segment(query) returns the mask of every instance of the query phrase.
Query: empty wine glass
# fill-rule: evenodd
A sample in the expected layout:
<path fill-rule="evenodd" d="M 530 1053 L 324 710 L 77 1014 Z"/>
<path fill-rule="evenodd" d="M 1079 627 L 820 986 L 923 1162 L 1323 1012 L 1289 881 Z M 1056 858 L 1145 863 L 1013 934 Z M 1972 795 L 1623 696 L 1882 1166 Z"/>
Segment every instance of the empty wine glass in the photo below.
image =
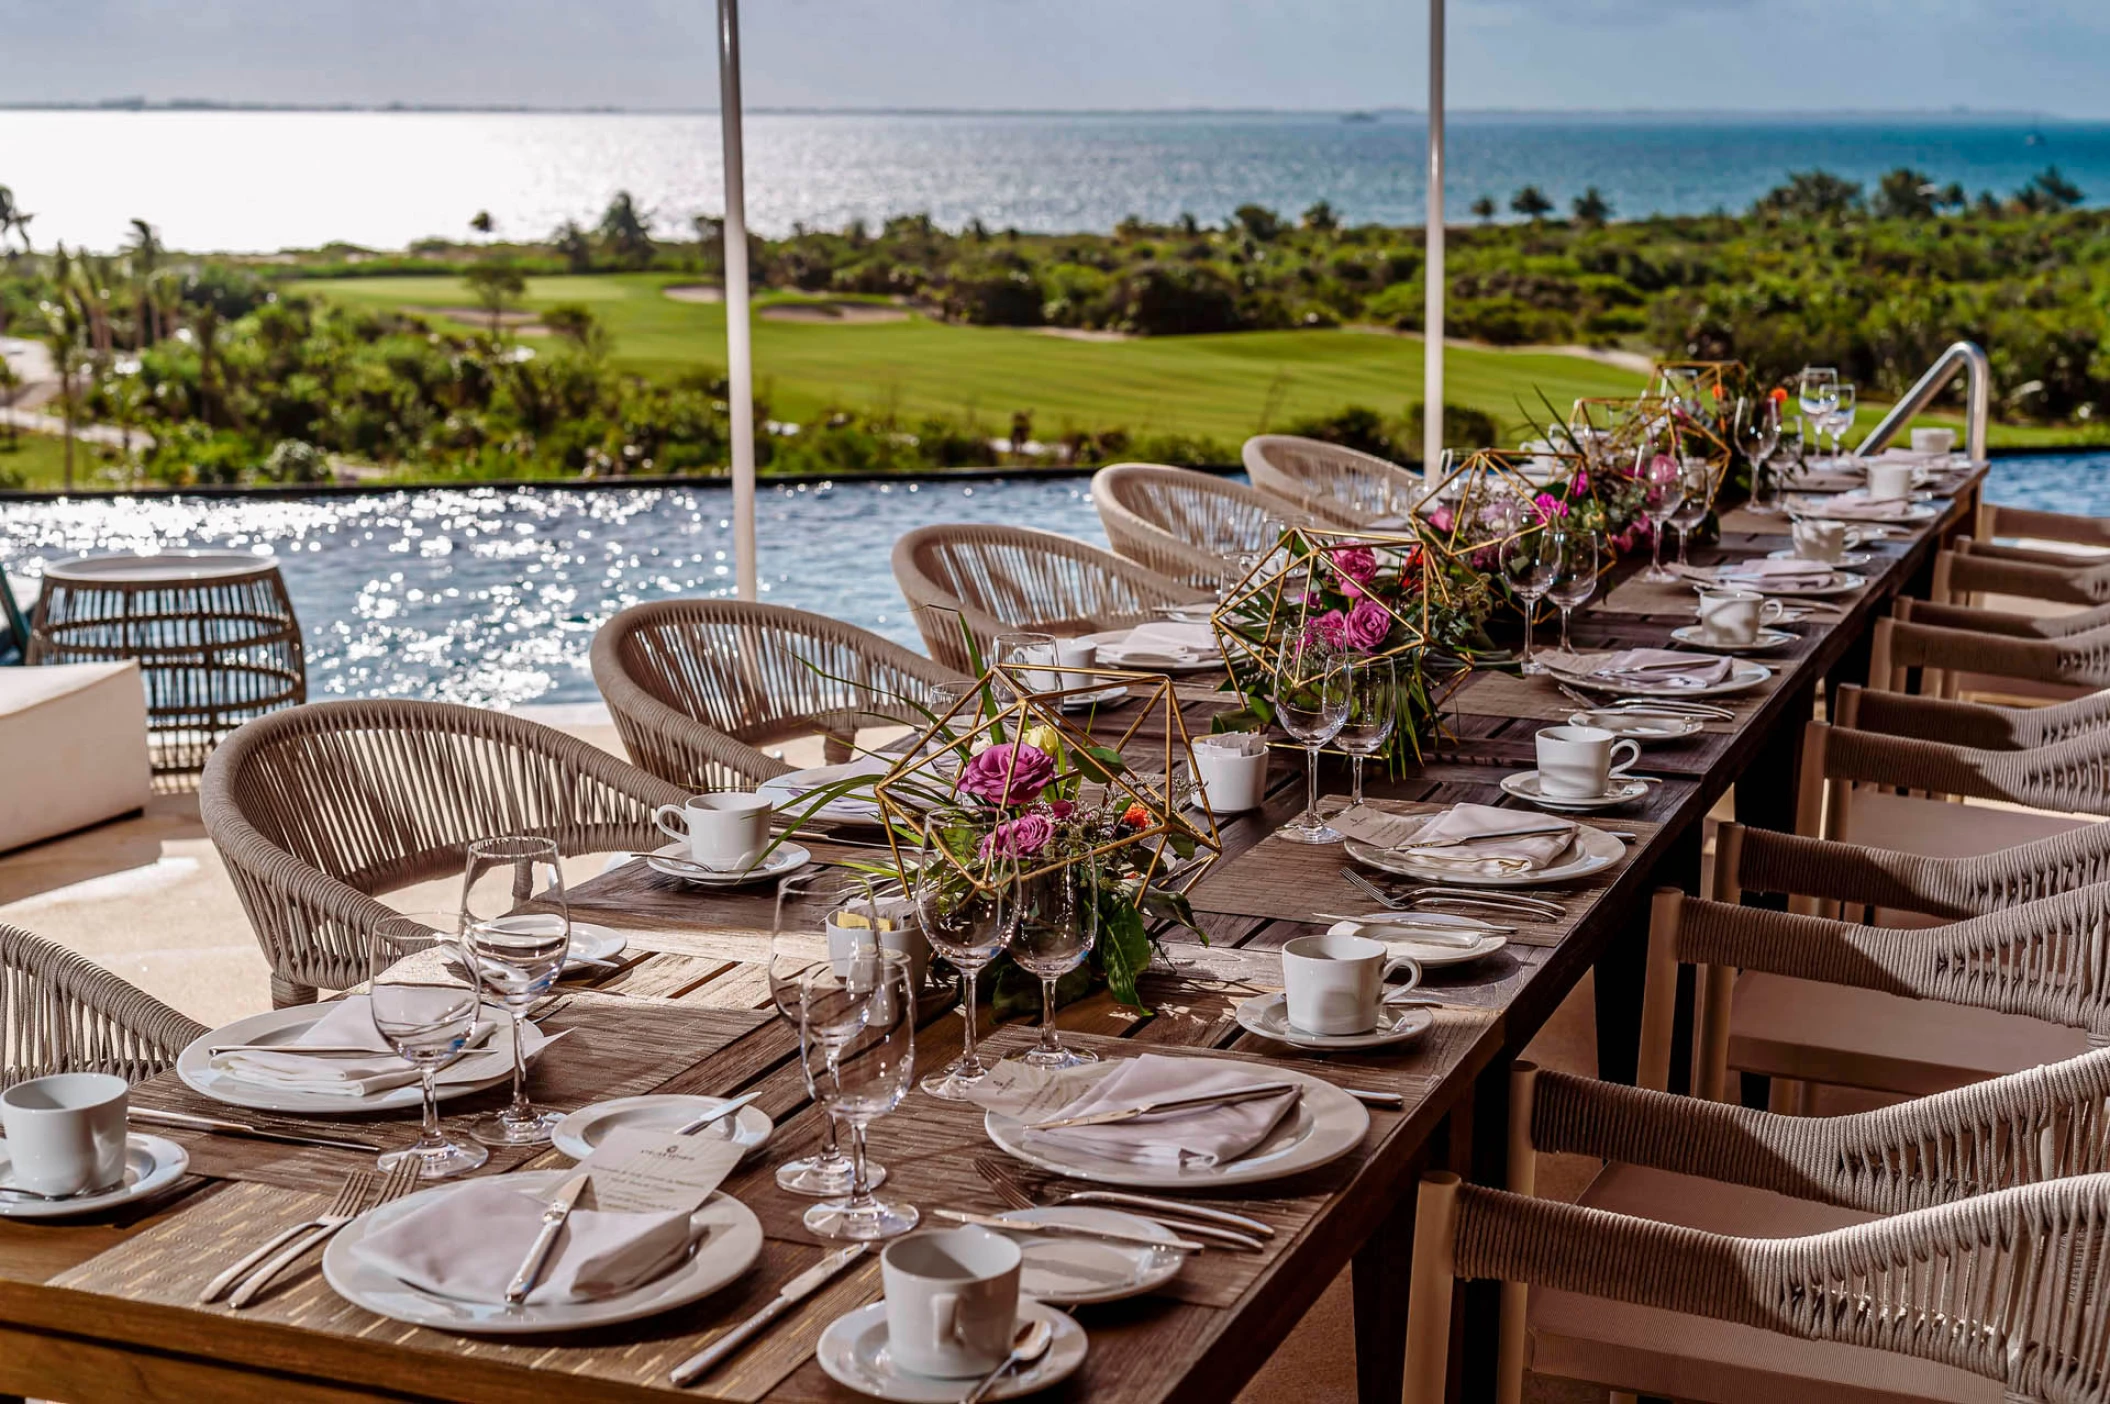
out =
<path fill-rule="evenodd" d="M 470 1132 L 487 1145 L 510 1146 L 546 1144 L 562 1113 L 537 1111 L 525 1095 L 525 1011 L 560 977 L 569 952 L 570 925 L 557 844 L 546 838 L 510 836 L 480 840 L 469 844 L 461 910 L 461 942 L 469 964 L 486 991 L 510 1012 L 513 1023 L 514 1078 L 511 1104 L 472 1123 Z"/>
<path fill-rule="evenodd" d="M 1659 583 L 1675 581 L 1678 577 L 1663 567 L 1661 561 L 1661 542 L 1667 525 L 1683 504 L 1685 493 L 1683 470 L 1678 458 L 1669 453 L 1656 452 L 1650 444 L 1644 444 L 1637 453 L 1635 476 L 1643 488 L 1642 510 L 1651 527 L 1652 559 L 1650 567 L 1639 576 L 1641 580 Z"/>
<path fill-rule="evenodd" d="M 1548 598 L 1559 607 L 1561 614 L 1561 653 L 1570 653 L 1569 622 L 1571 611 L 1589 600 L 1596 591 L 1599 565 L 1599 544 L 1595 533 L 1585 530 L 1555 529 L 1553 549 L 1559 564 Z"/>
<path fill-rule="evenodd" d="M 1778 402 L 1770 395 L 1740 398 L 1737 403 L 1734 430 L 1735 444 L 1751 467 L 1750 511 L 1768 516 L 1776 511 L 1777 479 L 1768 466 L 1780 440 L 1781 426 Z"/>
<path fill-rule="evenodd" d="M 1502 548 L 1502 561 L 1504 576 L 1511 589 L 1524 601 L 1524 648 L 1519 671 L 1533 676 L 1545 670 L 1533 655 L 1533 617 L 1537 604 L 1552 587 L 1559 568 L 1558 554 L 1552 547 L 1556 537 L 1550 524 L 1527 530 Z"/>
<path fill-rule="evenodd" d="M 1352 756 L 1352 805 L 1362 805 L 1364 760 L 1381 752 L 1395 729 L 1399 708 L 1397 673 L 1394 658 L 1353 656 L 1349 659 L 1350 699 L 1346 717 L 1334 743 Z"/>
<path fill-rule="evenodd" d="M 479 1167 L 489 1159 L 486 1147 L 445 1134 L 438 1119 L 435 1074 L 457 1056 L 473 1035 L 481 1005 L 481 989 L 458 943 L 459 914 L 424 914 L 382 920 L 370 936 L 367 949 L 371 1015 L 376 1030 L 395 1052 L 418 1069 L 423 1095 L 420 1136 L 411 1146 L 379 1155 L 377 1166 L 387 1171 L 406 1159 L 418 1161 L 420 1179 L 439 1179 Z"/>
<path fill-rule="evenodd" d="M 840 869 L 792 875 L 778 882 L 766 976 L 775 1009 L 795 1027 L 799 1026 L 801 987 L 806 975 L 829 964 L 828 939 L 821 928 L 832 900 L 848 886 Z M 778 1186 L 790 1193 L 823 1198 L 838 1198 L 850 1192 L 855 1174 L 851 1159 L 840 1150 L 837 1120 L 823 1108 L 821 1143 L 815 1154 L 783 1162 L 774 1173 Z M 884 1181 L 887 1172 L 880 1166 L 868 1166 L 868 1179 L 875 1185 Z M 868 949 L 877 950 L 876 940 Z"/>
<path fill-rule="evenodd" d="M 999 676 L 1030 691 L 1053 691 L 1061 685 L 1061 676 L 1049 670 L 1059 660 L 1057 641 L 1050 633 L 1031 631 L 1016 631 L 997 634 L 993 640 L 991 661 L 1001 669 Z"/>
<path fill-rule="evenodd" d="M 1705 457 L 1687 456 L 1681 460 L 1681 478 L 1683 486 L 1683 499 L 1669 521 L 1679 531 L 1677 565 L 1681 570 L 1688 565 L 1688 543 L 1692 531 L 1703 525 L 1711 511 L 1715 480 L 1713 463 Z"/>
<path fill-rule="evenodd" d="M 1852 429 L 1855 419 L 1856 389 L 1853 383 L 1838 382 L 1835 387 L 1835 404 L 1827 419 L 1826 427 L 1830 430 L 1833 442 L 1833 458 L 1839 458 L 1843 451 L 1843 436 Z"/>
<path fill-rule="evenodd" d="M 1838 374 L 1835 368 L 1811 366 L 1803 368 L 1798 379 L 1798 403 L 1811 429 L 1821 431 L 1838 402 Z"/>
<path fill-rule="evenodd" d="M 801 1066 L 816 1102 L 851 1129 L 852 1183 L 847 1197 L 810 1206 L 801 1220 L 809 1231 L 824 1237 L 864 1241 L 888 1238 L 913 1230 L 921 1217 L 914 1206 L 877 1199 L 868 1172 L 866 1141 L 870 1123 L 897 1108 L 910 1087 L 914 1070 L 915 1003 L 908 960 L 898 953 L 871 948 L 809 971 L 800 983 Z"/>
<path fill-rule="evenodd" d="M 1286 840 L 1311 844 L 1339 842 L 1343 836 L 1324 821 L 1319 814 L 1318 766 L 1320 750 L 1340 733 L 1349 709 L 1351 681 L 1343 652 L 1308 630 L 1292 637 L 1279 656 L 1273 691 L 1276 720 L 1292 738 L 1302 742 L 1307 752 L 1307 808 L 1298 818 L 1278 831 Z"/>
<path fill-rule="evenodd" d="M 1012 922 L 1000 858 L 982 851 L 982 840 L 992 832 L 988 816 L 964 809 L 939 809 L 924 817 L 915 872 L 909 881 L 923 932 L 933 951 L 947 959 L 960 974 L 964 1028 L 963 1053 L 951 1063 L 924 1079 L 922 1090 L 943 1100 L 965 1100 L 991 1068 L 977 1053 L 977 977 L 1009 944 Z"/>
<path fill-rule="evenodd" d="M 1098 932 L 1097 863 L 1088 856 L 1049 872 L 1017 877 L 1010 952 L 1014 962 L 1041 980 L 1044 1016 L 1037 1046 L 1022 1057 L 1027 1064 L 1044 1069 L 1062 1069 L 1099 1061 L 1095 1053 L 1063 1045 L 1055 1025 L 1056 986 L 1061 978 L 1082 964 L 1094 946 Z"/>

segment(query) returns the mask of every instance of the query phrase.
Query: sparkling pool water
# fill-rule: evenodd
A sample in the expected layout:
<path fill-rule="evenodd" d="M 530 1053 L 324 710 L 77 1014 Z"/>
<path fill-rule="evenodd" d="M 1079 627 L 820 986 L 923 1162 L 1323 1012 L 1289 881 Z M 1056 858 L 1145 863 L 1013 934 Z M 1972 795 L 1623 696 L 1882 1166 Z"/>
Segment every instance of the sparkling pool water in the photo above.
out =
<path fill-rule="evenodd" d="M 0 568 L 32 581 L 48 563 L 88 552 L 195 546 L 248 550 L 277 557 L 306 632 L 311 697 L 416 697 L 485 705 L 596 701 L 587 655 L 594 632 L 613 613 L 640 600 L 732 593 L 730 492 L 720 486 L 621 490 L 441 489 L 368 496 L 294 499 L 105 499 L 0 505 Z M 909 527 L 939 521 L 1006 522 L 1043 528 L 1106 544 L 1084 479 L 1014 479 L 763 487 L 757 522 L 764 599 L 833 616 L 921 648 L 889 567 L 892 542 Z M 1998 459 L 1988 488 L 1992 501 L 2110 516 L 2110 453 Z"/>

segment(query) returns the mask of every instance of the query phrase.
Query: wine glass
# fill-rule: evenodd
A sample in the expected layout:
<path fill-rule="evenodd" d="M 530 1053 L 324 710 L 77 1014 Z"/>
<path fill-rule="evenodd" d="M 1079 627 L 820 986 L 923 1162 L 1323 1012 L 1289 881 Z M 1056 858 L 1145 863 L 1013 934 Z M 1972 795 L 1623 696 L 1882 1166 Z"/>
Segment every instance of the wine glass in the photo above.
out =
<path fill-rule="evenodd" d="M 1798 403 L 1811 428 L 1821 431 L 1826 421 L 1838 404 L 1838 375 L 1835 368 L 1808 366 L 1803 369 L 1798 380 Z"/>
<path fill-rule="evenodd" d="M 1352 804 L 1359 807 L 1363 802 L 1363 774 L 1365 758 L 1380 753 L 1395 729 L 1398 710 L 1397 675 L 1394 658 L 1354 656 L 1349 661 L 1350 699 L 1346 718 L 1334 743 L 1352 756 Z"/>
<path fill-rule="evenodd" d="M 1776 482 L 1768 467 L 1781 435 L 1779 403 L 1770 395 L 1740 398 L 1737 403 L 1734 433 L 1735 443 L 1751 467 L 1751 490 L 1749 510 L 1766 516 L 1778 510 L 1773 500 Z"/>
<path fill-rule="evenodd" d="M 924 817 L 916 870 L 909 882 L 924 935 L 932 950 L 946 958 L 960 974 L 964 1026 L 963 1053 L 955 1060 L 923 1080 L 923 1091 L 945 1100 L 964 1101 L 991 1069 L 977 1052 L 977 982 L 979 973 L 1005 949 L 1011 937 L 1012 919 L 1001 858 L 982 851 L 982 840 L 992 832 L 988 816 L 964 809 L 938 809 Z"/>
<path fill-rule="evenodd" d="M 1561 611 L 1561 653 L 1569 653 L 1569 622 L 1571 611 L 1589 600 L 1596 591 L 1599 565 L 1599 543 L 1595 532 L 1556 528 L 1552 549 L 1559 563 L 1548 597 Z"/>
<path fill-rule="evenodd" d="M 828 939 L 818 928 L 825 918 L 820 911 L 851 886 L 839 870 L 822 870 L 785 877 L 777 888 L 766 976 L 775 1010 L 796 1028 L 800 1019 L 801 985 L 806 975 L 829 964 Z M 850 1158 L 840 1150 L 837 1121 L 823 1110 L 821 1143 L 815 1154 L 784 1162 L 774 1172 L 778 1187 L 792 1193 L 821 1198 L 837 1198 L 850 1192 L 855 1172 Z M 870 1183 L 883 1183 L 886 1173 L 883 1167 L 869 1166 Z M 855 948 L 877 950 L 876 940 L 868 947 Z"/>
<path fill-rule="evenodd" d="M 1683 499 L 1669 521 L 1679 531 L 1677 565 L 1682 571 L 1688 564 L 1688 548 L 1690 533 L 1703 524 L 1711 511 L 1715 479 L 1713 464 L 1706 457 L 1686 456 L 1681 461 L 1681 478 L 1683 486 Z"/>
<path fill-rule="evenodd" d="M 514 1079 L 512 1100 L 506 1108 L 475 1120 L 470 1133 L 489 1146 L 545 1145 L 563 1114 L 536 1110 L 526 1097 L 524 1041 L 527 1008 L 559 979 L 569 953 L 570 925 L 557 844 L 546 837 L 509 836 L 479 840 L 469 845 L 461 911 L 461 942 L 470 966 L 487 992 L 508 1010 L 513 1020 Z"/>
<path fill-rule="evenodd" d="M 996 634 L 992 644 L 992 662 L 1002 670 L 1008 666 L 1009 672 L 1000 671 L 999 676 L 1030 691 L 1052 691 L 1061 685 L 1060 675 L 1049 671 L 1058 660 L 1057 641 L 1052 634 L 1034 631 L 1014 631 Z"/>
<path fill-rule="evenodd" d="M 1835 405 L 1827 420 L 1827 425 L 1832 435 L 1834 460 L 1839 458 L 1843 451 L 1843 437 L 1852 427 L 1855 421 L 1856 389 L 1854 384 L 1847 382 L 1838 382 L 1835 387 Z"/>
<path fill-rule="evenodd" d="M 1278 831 L 1283 839 L 1318 845 L 1341 841 L 1343 835 L 1324 822 L 1318 811 L 1318 771 L 1320 750 L 1337 736 L 1346 720 L 1350 701 L 1351 681 L 1344 653 L 1308 629 L 1292 637 L 1279 655 L 1273 690 L 1276 720 L 1291 737 L 1303 743 L 1307 753 L 1307 807 L 1298 818 Z"/>
<path fill-rule="evenodd" d="M 852 1181 L 847 1198 L 812 1205 L 802 1218 L 806 1229 L 822 1237 L 866 1241 L 893 1237 L 913 1229 L 921 1217 L 914 1206 L 877 1199 L 868 1172 L 866 1141 L 870 1123 L 895 1109 L 906 1095 L 913 1077 L 916 1010 L 909 963 L 904 956 L 874 946 L 810 970 L 800 982 L 801 1065 L 813 1096 L 827 1113 L 851 1128 Z"/>
<path fill-rule="evenodd" d="M 1642 580 L 1659 583 L 1673 582 L 1679 578 L 1663 567 L 1661 561 L 1661 543 L 1666 526 L 1682 506 L 1685 496 L 1682 465 L 1677 457 L 1669 453 L 1657 452 L 1652 445 L 1644 443 L 1637 453 L 1635 477 L 1643 489 L 1641 508 L 1651 527 L 1652 565 L 1638 577 Z"/>
<path fill-rule="evenodd" d="M 1022 1057 L 1027 1065 L 1050 1070 L 1074 1067 L 1098 1061 L 1096 1053 L 1063 1045 L 1055 1025 L 1055 996 L 1059 979 L 1085 962 L 1098 935 L 1097 862 L 1087 856 L 1049 872 L 1016 877 L 1010 952 L 1014 962 L 1040 979 L 1043 999 L 1043 1018 L 1038 1045 Z"/>
<path fill-rule="evenodd" d="M 411 1146 L 380 1154 L 376 1166 L 386 1172 L 405 1160 L 418 1161 L 420 1179 L 438 1179 L 475 1169 L 489 1160 L 486 1147 L 445 1134 L 438 1119 L 435 1075 L 466 1046 L 474 1031 L 481 1006 L 481 989 L 459 944 L 459 913 L 385 918 L 368 939 L 369 1002 L 375 1029 L 396 1053 L 418 1069 L 423 1093 L 421 1133 Z"/>
<path fill-rule="evenodd" d="M 1533 655 L 1533 618 L 1537 604 L 1551 588 L 1557 575 L 1559 563 L 1557 554 L 1551 547 L 1556 538 L 1550 524 L 1527 530 L 1504 547 L 1502 561 L 1505 578 L 1513 592 L 1524 600 L 1524 649 L 1519 671 L 1526 675 L 1535 675 L 1545 670 Z"/>

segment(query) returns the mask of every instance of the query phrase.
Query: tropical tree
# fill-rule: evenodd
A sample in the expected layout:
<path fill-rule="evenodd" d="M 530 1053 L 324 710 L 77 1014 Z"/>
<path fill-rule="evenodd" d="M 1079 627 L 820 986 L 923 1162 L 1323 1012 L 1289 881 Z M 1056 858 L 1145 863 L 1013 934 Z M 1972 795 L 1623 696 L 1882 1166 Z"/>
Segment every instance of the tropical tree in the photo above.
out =
<path fill-rule="evenodd" d="M 42 336 L 60 377 L 64 443 L 63 454 L 63 481 L 65 490 L 71 492 L 74 485 L 75 433 L 78 405 L 76 377 L 84 359 L 84 324 L 79 304 L 71 294 L 77 275 L 72 257 L 62 243 L 56 246 L 52 273 L 57 295 L 38 304 L 43 320 Z"/>
<path fill-rule="evenodd" d="M 463 279 L 477 303 L 488 314 L 490 335 L 495 339 L 500 334 L 504 312 L 522 298 L 526 291 L 526 280 L 519 268 L 509 260 L 492 259 L 469 266 L 463 273 Z"/>
<path fill-rule="evenodd" d="M 1937 201 L 1944 197 L 1941 188 L 1925 174 L 1907 167 L 1901 167 L 1892 170 L 1881 178 L 1871 204 L 1871 211 L 1877 218 L 1910 219 L 1933 218 L 1937 213 Z"/>
<path fill-rule="evenodd" d="M 1509 202 L 1511 211 L 1536 222 L 1555 209 L 1552 201 L 1535 185 L 1528 184 L 1516 192 Z"/>
<path fill-rule="evenodd" d="M 1232 220 L 1256 242 L 1263 243 L 1273 241 L 1281 232 L 1283 227 L 1281 217 L 1274 211 L 1258 204 L 1240 205 L 1234 212 Z"/>
<path fill-rule="evenodd" d="M 650 234 L 653 215 L 639 208 L 629 191 L 618 191 L 604 212 L 598 228 L 599 236 L 613 257 L 624 266 L 642 267 L 649 263 L 656 248 Z"/>
<path fill-rule="evenodd" d="M 1862 186 L 1821 169 L 1804 172 L 1791 172 L 1786 184 L 1776 187 L 1753 204 L 1753 214 L 1816 220 L 1835 220 L 1859 209 L 1862 204 Z"/>
<path fill-rule="evenodd" d="M 495 221 L 492 215 L 486 210 L 480 210 L 469 221 L 470 226 L 474 232 L 487 238 L 492 234 L 495 228 Z"/>
<path fill-rule="evenodd" d="M 1613 214 L 1613 205 L 1594 185 L 1587 188 L 1582 195 L 1574 198 L 1571 208 L 1577 223 L 1586 226 L 1599 226 L 1607 222 Z"/>
<path fill-rule="evenodd" d="M 541 322 L 556 337 L 577 349 L 591 359 L 598 360 L 605 356 L 609 338 L 599 318 L 586 305 L 579 303 L 563 303 L 544 309 L 540 315 Z"/>
<path fill-rule="evenodd" d="M 2085 197 L 2083 191 L 2063 176 L 2055 164 L 2036 175 L 2016 193 L 2015 202 L 2018 208 L 2031 213 L 2056 213 L 2078 206 Z"/>
<path fill-rule="evenodd" d="M 551 243 L 553 251 L 565 258 L 568 269 L 574 273 L 591 272 L 593 257 L 593 246 L 587 233 L 576 221 L 568 220 L 553 233 Z"/>
<path fill-rule="evenodd" d="M 141 350 L 159 339 L 159 295 L 164 285 L 158 277 L 160 260 L 163 250 L 156 230 L 146 220 L 134 218 L 126 243 L 127 261 L 134 288 L 135 309 L 134 350 Z"/>
<path fill-rule="evenodd" d="M 1316 202 L 1306 209 L 1302 216 L 1302 224 L 1307 229 L 1320 232 L 1331 232 L 1339 228 L 1338 217 L 1329 202 L 1322 199 Z"/>
<path fill-rule="evenodd" d="M 27 233 L 27 225 L 34 216 L 21 210 L 10 188 L 0 185 L 0 248 L 4 248 L 7 235 L 12 231 L 21 242 L 20 253 L 32 252 Z M 9 248 L 6 253 L 11 266 L 16 258 L 16 251 Z"/>
<path fill-rule="evenodd" d="M 1491 223 L 1498 212 L 1498 206 L 1493 197 L 1483 194 L 1472 202 L 1470 209 L 1472 214 L 1484 224 Z"/>

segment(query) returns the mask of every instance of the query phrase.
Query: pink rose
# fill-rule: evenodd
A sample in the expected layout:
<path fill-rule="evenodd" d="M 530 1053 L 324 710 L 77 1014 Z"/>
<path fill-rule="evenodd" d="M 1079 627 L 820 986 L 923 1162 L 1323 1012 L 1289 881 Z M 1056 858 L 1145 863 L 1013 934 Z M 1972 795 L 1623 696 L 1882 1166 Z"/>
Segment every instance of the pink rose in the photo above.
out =
<path fill-rule="evenodd" d="M 1335 649 L 1346 649 L 1347 616 L 1339 609 L 1329 611 L 1310 622 L 1308 632 L 1322 641 L 1326 645 Z"/>
<path fill-rule="evenodd" d="M 1377 575 L 1378 563 L 1374 552 L 1369 546 L 1353 545 L 1345 547 L 1333 548 L 1329 553 L 1333 565 L 1352 582 L 1365 583 L 1371 581 Z"/>
<path fill-rule="evenodd" d="M 1579 497 L 1589 494 L 1591 487 L 1591 482 L 1588 472 L 1579 470 L 1575 475 L 1572 481 L 1570 491 L 1571 497 Z"/>
<path fill-rule="evenodd" d="M 1033 856 L 1042 851 L 1054 837 L 1054 824 L 1046 815 L 1031 813 L 1000 823 L 979 841 L 978 855 L 985 859 L 995 856 L 1018 858 Z"/>
<path fill-rule="evenodd" d="M 1432 527 L 1440 532 L 1449 532 L 1454 524 L 1454 515 L 1449 507 L 1440 506 L 1427 513 L 1427 519 Z"/>
<path fill-rule="evenodd" d="M 1057 800 L 1049 803 L 1046 807 L 1049 815 L 1056 820 L 1067 819 L 1076 809 L 1075 803 L 1068 800 Z"/>
<path fill-rule="evenodd" d="M 1540 523 L 1550 523 L 1554 517 L 1566 517 L 1569 513 L 1568 503 L 1555 498 L 1550 493 L 1539 493 L 1533 501 Z"/>
<path fill-rule="evenodd" d="M 1348 647 L 1367 652 L 1375 650 L 1383 644 L 1393 625 L 1393 620 L 1389 613 L 1373 599 L 1365 598 L 1357 602 L 1345 620 L 1344 636 Z"/>
<path fill-rule="evenodd" d="M 1021 742 L 992 745 L 972 758 L 963 769 L 957 784 L 958 789 L 996 805 L 1029 804 L 1054 777 L 1056 768 L 1053 758 L 1036 747 Z"/>

